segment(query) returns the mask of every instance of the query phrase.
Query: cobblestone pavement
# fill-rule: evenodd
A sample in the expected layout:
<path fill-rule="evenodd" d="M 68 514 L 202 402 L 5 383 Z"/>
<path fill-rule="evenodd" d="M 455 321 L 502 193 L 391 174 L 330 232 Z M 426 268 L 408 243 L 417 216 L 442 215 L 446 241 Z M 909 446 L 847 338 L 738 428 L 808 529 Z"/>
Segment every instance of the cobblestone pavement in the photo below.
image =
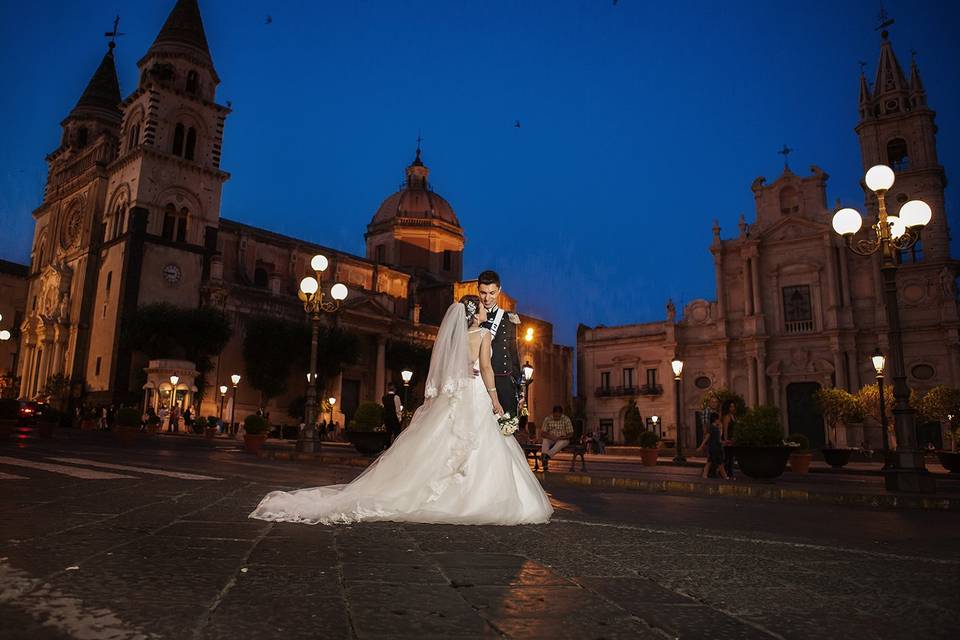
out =
<path fill-rule="evenodd" d="M 960 622 L 960 514 L 917 511 L 890 511 L 587 490 L 570 487 L 549 488 L 557 513 L 549 525 L 517 527 L 467 527 L 382 523 L 335 527 L 263 523 L 246 517 L 267 490 L 343 482 L 360 470 L 258 460 L 237 451 L 129 450 L 55 443 L 0 448 L 0 639 L 113 638 L 560 638 L 954 638 Z"/>

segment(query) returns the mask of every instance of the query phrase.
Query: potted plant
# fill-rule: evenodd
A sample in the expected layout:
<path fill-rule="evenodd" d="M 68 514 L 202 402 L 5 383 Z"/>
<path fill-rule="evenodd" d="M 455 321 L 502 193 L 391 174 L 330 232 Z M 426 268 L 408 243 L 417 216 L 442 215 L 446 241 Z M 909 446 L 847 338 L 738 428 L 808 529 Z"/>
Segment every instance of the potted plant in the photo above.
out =
<path fill-rule="evenodd" d="M 657 434 L 649 430 L 642 430 L 636 440 L 641 448 L 641 458 L 643 466 L 656 466 L 658 459 L 660 439 Z"/>
<path fill-rule="evenodd" d="M 159 431 L 161 426 L 162 420 L 159 415 L 152 411 L 148 413 L 146 423 L 147 431 L 151 434 L 157 434 Z"/>
<path fill-rule="evenodd" d="M 827 446 L 821 449 L 825 461 L 834 468 L 841 468 L 849 462 L 853 449 L 848 447 L 838 447 L 838 427 L 844 423 L 854 422 L 859 415 L 861 423 L 864 415 L 863 408 L 857 399 L 845 390 L 837 388 L 822 388 L 815 392 L 814 399 L 833 437 L 828 440 Z"/>
<path fill-rule="evenodd" d="M 734 445 L 731 450 L 738 462 L 741 470 L 747 477 L 762 479 L 770 479 L 778 477 L 784 472 L 792 447 L 784 445 L 782 428 L 780 422 L 779 410 L 775 406 L 763 405 L 748 410 L 739 423 L 734 434 Z"/>
<path fill-rule="evenodd" d="M 85 410 L 82 415 L 80 425 L 81 431 L 92 431 L 96 429 L 97 424 L 96 415 L 93 410 Z"/>
<path fill-rule="evenodd" d="M 362 402 L 355 412 L 353 418 L 347 425 L 345 433 L 347 440 L 363 455 L 373 456 L 378 454 L 389 446 L 390 437 L 383 427 L 383 406 L 374 402 Z"/>
<path fill-rule="evenodd" d="M 217 433 L 217 420 L 211 416 L 205 418 L 201 417 L 196 420 L 200 428 L 202 428 L 204 437 L 208 439 L 214 439 Z"/>
<path fill-rule="evenodd" d="M 789 463 L 791 471 L 798 473 L 804 474 L 808 473 L 812 458 L 809 439 L 803 434 L 795 433 L 788 436 L 786 440 L 788 444 L 793 446 L 789 456 Z"/>
<path fill-rule="evenodd" d="M 921 417 L 927 420 L 946 424 L 946 436 L 951 442 L 950 450 L 938 450 L 937 455 L 942 466 L 953 473 L 960 473 L 960 454 L 957 450 L 958 439 L 960 439 L 960 389 L 952 388 L 945 385 L 936 385 L 916 400 L 917 409 Z"/>
<path fill-rule="evenodd" d="M 622 430 L 625 445 L 632 445 L 639 444 L 639 439 L 644 429 L 644 424 L 635 400 L 631 398 L 628 402 L 624 413 Z"/>
<path fill-rule="evenodd" d="M 255 454 L 259 453 L 266 438 L 269 430 L 269 424 L 264 417 L 256 414 L 250 414 L 244 420 L 244 442 L 245 450 L 250 453 Z"/>
<path fill-rule="evenodd" d="M 122 408 L 116 411 L 114 422 L 114 433 L 121 445 L 129 446 L 135 443 L 140 427 L 140 412 L 131 408 Z"/>

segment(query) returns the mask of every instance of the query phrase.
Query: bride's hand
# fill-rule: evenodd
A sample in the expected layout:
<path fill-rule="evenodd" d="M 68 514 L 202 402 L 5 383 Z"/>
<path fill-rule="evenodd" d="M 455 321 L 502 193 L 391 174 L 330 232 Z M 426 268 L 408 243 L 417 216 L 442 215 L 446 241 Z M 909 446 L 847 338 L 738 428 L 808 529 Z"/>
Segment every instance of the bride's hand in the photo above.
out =
<path fill-rule="evenodd" d="M 494 399 L 492 401 L 494 414 L 498 416 L 503 415 L 504 411 L 498 400 Z"/>

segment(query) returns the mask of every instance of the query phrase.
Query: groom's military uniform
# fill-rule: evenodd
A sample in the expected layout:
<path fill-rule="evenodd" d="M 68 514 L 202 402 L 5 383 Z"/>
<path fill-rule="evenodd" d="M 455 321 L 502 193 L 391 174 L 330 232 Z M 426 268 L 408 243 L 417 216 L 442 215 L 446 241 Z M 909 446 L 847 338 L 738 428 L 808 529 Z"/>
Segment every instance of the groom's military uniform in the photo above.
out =
<path fill-rule="evenodd" d="M 504 411 L 514 417 L 518 416 L 518 389 L 521 382 L 521 370 L 518 353 L 517 332 L 518 316 L 495 307 L 488 312 L 488 320 L 482 326 L 492 333 L 492 353 L 491 357 L 498 399 Z"/>

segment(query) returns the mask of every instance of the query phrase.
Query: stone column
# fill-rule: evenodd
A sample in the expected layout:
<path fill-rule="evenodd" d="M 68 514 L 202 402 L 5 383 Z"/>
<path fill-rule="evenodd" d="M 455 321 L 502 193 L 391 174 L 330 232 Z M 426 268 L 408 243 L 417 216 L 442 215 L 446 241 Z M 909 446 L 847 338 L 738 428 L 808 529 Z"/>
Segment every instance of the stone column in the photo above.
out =
<path fill-rule="evenodd" d="M 832 351 L 836 382 L 836 386 L 839 388 L 845 388 L 849 390 L 844 370 L 843 361 L 843 353 L 836 348 L 835 347 Z"/>
<path fill-rule="evenodd" d="M 856 349 L 853 352 L 847 351 L 847 357 L 850 363 L 849 370 L 849 381 L 850 385 L 855 391 L 859 389 L 861 385 L 859 364 L 857 361 Z"/>
<path fill-rule="evenodd" d="M 717 311 L 718 319 L 723 319 L 725 316 L 725 295 L 723 277 L 723 262 L 721 253 L 717 252 L 714 257 L 715 271 L 717 306 Z"/>
<path fill-rule="evenodd" d="M 385 354 L 386 338 L 383 336 L 377 336 L 377 343 L 376 366 L 376 375 L 375 380 L 376 389 L 372 400 L 377 401 L 379 397 L 385 393 Z"/>
<path fill-rule="evenodd" d="M 37 389 L 35 389 L 35 393 L 44 387 L 49 376 L 49 369 L 52 356 L 53 341 L 45 337 L 42 343 L 42 353 L 41 360 L 39 364 L 39 376 L 37 379 Z"/>
<path fill-rule="evenodd" d="M 35 347 L 33 343 L 25 341 L 24 343 L 25 347 L 23 356 L 20 365 L 20 372 L 21 380 L 19 394 L 20 399 L 27 399 L 29 390 L 29 380 L 30 382 L 35 356 Z"/>
<path fill-rule="evenodd" d="M 748 386 L 748 395 L 747 402 L 750 407 L 754 407 L 757 406 L 757 385 L 756 362 L 756 357 L 752 355 L 747 355 L 747 362 Z"/>
<path fill-rule="evenodd" d="M 767 404 L 767 392 L 766 377 L 765 356 L 762 351 L 756 357 L 758 400 L 758 404 Z"/>
<path fill-rule="evenodd" d="M 748 316 L 753 315 L 753 294 L 752 290 L 753 284 L 751 260 L 750 258 L 744 258 L 744 313 Z"/>
<path fill-rule="evenodd" d="M 752 296 L 753 301 L 752 305 L 754 314 L 760 314 L 762 311 L 759 282 L 759 277 L 757 261 L 759 256 L 754 254 L 750 259 L 751 282 Z"/>

